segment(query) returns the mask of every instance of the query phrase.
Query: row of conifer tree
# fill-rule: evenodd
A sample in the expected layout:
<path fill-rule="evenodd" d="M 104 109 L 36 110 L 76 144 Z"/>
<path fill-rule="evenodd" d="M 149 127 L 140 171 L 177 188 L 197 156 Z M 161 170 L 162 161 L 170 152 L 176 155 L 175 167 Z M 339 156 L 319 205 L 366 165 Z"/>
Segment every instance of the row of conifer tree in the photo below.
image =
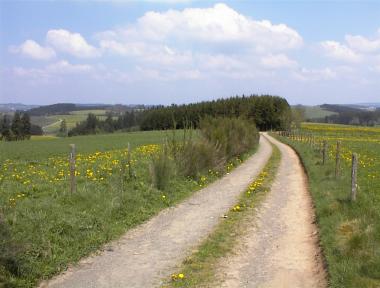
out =
<path fill-rule="evenodd" d="M 93 114 L 89 114 L 86 120 L 78 124 L 69 132 L 69 136 L 89 134 L 94 134 L 104 132 L 113 132 L 119 130 L 162 130 L 175 128 L 180 129 L 191 126 L 197 129 L 202 118 L 209 117 L 244 118 L 255 124 L 259 130 L 284 130 L 289 128 L 292 116 L 291 109 L 288 103 L 285 99 L 280 97 L 267 95 L 261 96 L 254 95 L 248 96 L 243 96 L 189 104 L 165 106 L 157 106 L 146 110 L 134 111 L 128 111 L 116 117 L 109 113 L 105 120 L 100 120 Z"/>

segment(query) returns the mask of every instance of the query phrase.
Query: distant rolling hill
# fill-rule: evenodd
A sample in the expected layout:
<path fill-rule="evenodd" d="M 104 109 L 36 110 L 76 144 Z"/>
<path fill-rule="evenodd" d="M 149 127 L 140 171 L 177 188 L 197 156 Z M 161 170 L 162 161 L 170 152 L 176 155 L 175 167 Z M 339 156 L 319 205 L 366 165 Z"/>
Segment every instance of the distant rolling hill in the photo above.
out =
<path fill-rule="evenodd" d="M 305 116 L 306 120 L 320 119 L 331 115 L 337 114 L 337 112 L 331 111 L 328 110 L 318 105 L 316 106 L 311 106 L 297 105 L 292 107 L 299 107 L 303 109 L 305 113 Z"/>
<path fill-rule="evenodd" d="M 29 105 L 18 103 L 2 103 L 4 104 L 0 104 L 0 112 L 5 113 L 10 113 L 18 110 L 21 111 L 25 111 L 29 110 L 33 108 L 39 107 L 39 105 Z"/>
<path fill-rule="evenodd" d="M 301 107 L 305 112 L 305 116 L 306 120 L 311 120 L 322 119 L 326 117 L 326 116 L 337 115 L 338 113 L 347 112 L 373 111 L 380 108 L 380 103 L 360 103 L 356 104 L 325 104 L 313 106 L 300 105 L 296 105 L 292 107 Z"/>

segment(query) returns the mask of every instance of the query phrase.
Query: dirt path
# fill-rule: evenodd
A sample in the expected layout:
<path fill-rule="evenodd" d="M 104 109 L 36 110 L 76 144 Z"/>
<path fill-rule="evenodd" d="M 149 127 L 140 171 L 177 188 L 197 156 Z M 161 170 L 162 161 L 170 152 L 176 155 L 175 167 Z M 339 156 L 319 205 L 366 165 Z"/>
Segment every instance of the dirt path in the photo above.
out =
<path fill-rule="evenodd" d="M 221 262 L 218 277 L 222 282 L 217 284 L 217 287 L 303 287 L 307 288 L 316 287 L 326 287 L 325 276 L 318 250 L 316 228 L 313 222 L 314 217 L 310 198 L 307 188 L 306 178 L 297 155 L 291 148 L 266 135 L 266 137 L 280 149 L 282 156 L 277 176 L 269 193 L 260 207 L 247 223 L 246 231 L 234 254 Z"/>
<path fill-rule="evenodd" d="M 164 210 L 158 215 L 146 223 L 128 232 L 116 243 L 97 256 L 90 257 L 84 260 L 77 266 L 52 280 L 41 284 L 41 287 L 114 287 L 156 287 L 160 285 L 160 280 L 175 270 L 175 266 L 181 263 L 184 258 L 210 233 L 225 212 L 236 203 L 237 198 L 260 172 L 271 155 L 271 147 L 267 141 L 261 137 L 259 149 L 256 154 L 250 158 L 228 175 L 210 185 L 176 207 Z"/>

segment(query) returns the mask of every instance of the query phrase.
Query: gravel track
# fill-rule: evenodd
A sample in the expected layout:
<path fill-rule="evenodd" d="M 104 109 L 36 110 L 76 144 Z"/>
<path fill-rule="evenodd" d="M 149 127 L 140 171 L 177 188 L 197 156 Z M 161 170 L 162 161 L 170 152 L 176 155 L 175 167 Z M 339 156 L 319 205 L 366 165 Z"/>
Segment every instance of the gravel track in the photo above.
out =
<path fill-rule="evenodd" d="M 239 196 L 260 172 L 268 161 L 272 151 L 271 146 L 265 138 L 261 137 L 258 151 L 232 172 L 201 190 L 177 206 L 166 209 L 147 222 L 129 231 L 117 241 L 108 245 L 99 255 L 95 255 L 82 260 L 79 264 L 51 280 L 41 283 L 40 287 L 68 287 L 73 288 L 78 287 L 156 287 L 161 284 L 160 280 L 170 274 L 200 243 L 215 227 L 223 214 L 235 204 Z"/>
<path fill-rule="evenodd" d="M 278 171 L 270 192 L 257 210 L 246 222 L 244 232 L 234 253 L 221 260 L 218 265 L 217 282 L 216 287 L 287 287 L 298 288 L 327 287 L 325 272 L 322 263 L 318 246 L 318 236 L 314 221 L 314 214 L 311 199 L 307 187 L 307 179 L 298 157 L 290 147 L 265 134 L 268 139 L 280 149 L 282 157 Z"/>

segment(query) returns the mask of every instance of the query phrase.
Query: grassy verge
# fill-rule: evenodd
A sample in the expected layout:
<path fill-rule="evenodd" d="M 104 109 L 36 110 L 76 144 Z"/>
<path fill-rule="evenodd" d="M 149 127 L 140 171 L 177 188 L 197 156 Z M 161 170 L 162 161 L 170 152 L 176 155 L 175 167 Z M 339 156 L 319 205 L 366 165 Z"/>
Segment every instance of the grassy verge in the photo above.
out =
<path fill-rule="evenodd" d="M 241 196 L 237 204 L 226 214 L 226 218 L 223 218 L 216 228 L 198 248 L 194 253 L 185 260 L 178 271 L 170 277 L 172 278 L 166 282 L 165 287 L 207 287 L 208 284 L 217 280 L 214 278 L 218 261 L 230 253 L 238 242 L 239 236 L 243 233 L 246 222 L 254 211 L 254 209 L 264 197 L 269 189 L 275 177 L 280 160 L 280 152 L 277 147 L 273 146 L 273 154 L 263 170 L 254 182 L 251 183 L 247 189 Z"/>
<path fill-rule="evenodd" d="M 335 180 L 333 152 L 325 166 L 321 164 L 321 156 L 320 151 L 303 142 L 291 140 L 287 138 L 276 136 L 279 140 L 293 147 L 299 154 L 308 174 L 310 189 L 316 210 L 317 222 L 320 232 L 320 239 L 328 270 L 330 287 L 380 287 L 380 208 L 379 196 L 375 179 L 366 170 L 370 165 L 366 162 L 363 154 L 359 173 L 359 193 L 357 202 L 351 202 L 349 196 L 351 189 L 350 158 L 343 165 L 340 178 Z M 358 152 L 375 152 L 363 149 Z M 349 145 L 349 141 L 342 144 Z M 368 147 L 373 144 L 369 143 Z"/>
<path fill-rule="evenodd" d="M 9 153 L 0 157 L 0 287 L 33 287 L 38 280 L 45 279 L 66 269 L 69 264 L 77 261 L 102 247 L 105 243 L 117 238 L 127 230 L 149 219 L 163 209 L 181 201 L 197 190 L 214 181 L 223 174 L 209 170 L 196 179 L 177 174 L 169 178 L 169 183 L 164 190 L 158 190 L 151 182 L 150 166 L 153 156 L 157 154 L 161 146 L 153 143 L 163 143 L 166 136 L 166 132 L 152 131 L 152 132 L 74 137 L 68 140 L 78 145 L 77 163 L 77 191 L 73 194 L 69 193 L 69 178 L 67 156 L 67 139 L 32 141 L 13 143 L 14 150 L 10 150 L 9 143 L 0 143 L 0 147 L 7 147 Z M 229 171 L 252 153 L 252 149 L 245 157 L 231 159 L 224 168 L 224 173 Z M 125 149 L 109 150 L 113 147 L 125 147 L 128 140 L 132 146 L 130 166 L 127 161 L 129 152 Z M 101 146 L 103 150 L 94 150 Z M 132 173 L 128 173 L 131 166 Z"/>

